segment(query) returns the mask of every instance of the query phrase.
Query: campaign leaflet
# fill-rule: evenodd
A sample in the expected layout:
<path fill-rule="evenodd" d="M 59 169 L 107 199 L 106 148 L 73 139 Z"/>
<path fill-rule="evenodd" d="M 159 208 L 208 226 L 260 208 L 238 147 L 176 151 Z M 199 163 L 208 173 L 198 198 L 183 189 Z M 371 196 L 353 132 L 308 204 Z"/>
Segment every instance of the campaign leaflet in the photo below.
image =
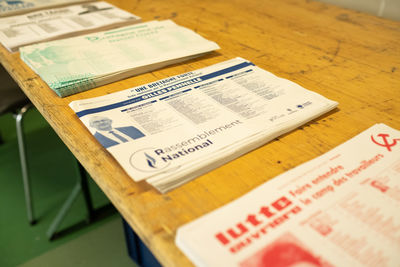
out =
<path fill-rule="evenodd" d="M 136 181 L 146 180 L 163 193 L 223 164 L 307 122 L 336 107 L 337 103 L 285 79 L 279 78 L 242 58 L 236 58 L 215 65 L 115 93 L 95 98 L 70 102 L 70 106 L 92 134 L 117 160 L 126 172 Z"/>
<path fill-rule="evenodd" d="M 200 56 L 220 48 L 217 44 L 204 38 L 190 29 L 180 26 L 169 20 L 152 21 L 95 33 L 21 47 L 20 52 L 21 59 L 38 74 L 57 95 L 63 97 L 116 81 Z"/>
<path fill-rule="evenodd" d="M 9 51 L 13 52 L 17 51 L 19 47 L 35 43 L 74 36 L 95 31 L 111 29 L 120 26 L 140 22 L 140 17 L 134 15 L 103 1 L 94 2 L 58 8 L 42 10 L 12 17 L 0 18 L 0 41 Z"/>
<path fill-rule="evenodd" d="M 367 266 L 392 267 L 400 265 L 400 132 L 382 124 L 376 124 L 350 140 L 319 157 L 276 177 L 236 200 L 179 228 L 176 237 L 176 244 L 196 266 L 237 266 L 244 267 L 267 266 L 322 266 L 327 267 L 338 266 Z"/>
<path fill-rule="evenodd" d="M 94 0 L 0 0 L 0 17 L 9 16 L 23 13 L 28 12 L 35 10 L 54 7 L 58 6 L 62 6 L 91 1 Z"/>

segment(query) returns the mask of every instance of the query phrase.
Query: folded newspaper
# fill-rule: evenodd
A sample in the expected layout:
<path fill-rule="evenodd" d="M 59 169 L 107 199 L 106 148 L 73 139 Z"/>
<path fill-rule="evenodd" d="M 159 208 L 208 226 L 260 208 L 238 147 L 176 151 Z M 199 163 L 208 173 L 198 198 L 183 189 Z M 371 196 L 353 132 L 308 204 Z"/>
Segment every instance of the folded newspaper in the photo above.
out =
<path fill-rule="evenodd" d="M 17 51 L 19 47 L 35 43 L 70 37 L 82 34 L 87 34 L 94 31 L 107 30 L 140 22 L 140 17 L 131 14 L 103 1 L 69 6 L 60 8 L 43 10 L 21 15 L 3 18 L 0 18 L 0 41 L 9 51 L 13 52 Z"/>
<path fill-rule="evenodd" d="M 377 124 L 350 140 L 321 156 L 289 171 L 260 186 L 236 200 L 179 228 L 176 235 L 176 244 L 196 266 L 239 266 L 243 267 L 312 266 L 333 267 L 350 266 L 354 267 L 363 266 L 399 267 L 400 261 L 400 132 L 382 124 Z"/>
<path fill-rule="evenodd" d="M 169 19 L 164 21 L 153 21 L 102 32 L 27 46 L 20 48 L 21 59 L 35 71 L 59 96 L 63 97 L 135 75 L 193 58 L 220 48 L 217 44 L 207 40 L 191 30 L 177 25 Z"/>
<path fill-rule="evenodd" d="M 242 58 L 236 58 L 215 65 L 104 96 L 71 102 L 70 106 L 96 139 L 110 152 L 132 179 L 136 181 L 145 180 L 161 192 L 166 192 L 249 151 L 335 108 L 338 104 L 285 79 L 279 78 Z"/>
<path fill-rule="evenodd" d="M 0 17 L 15 15 L 41 9 L 57 7 L 58 6 L 64 6 L 83 2 L 94 1 L 92 0 L 0 0 Z"/>

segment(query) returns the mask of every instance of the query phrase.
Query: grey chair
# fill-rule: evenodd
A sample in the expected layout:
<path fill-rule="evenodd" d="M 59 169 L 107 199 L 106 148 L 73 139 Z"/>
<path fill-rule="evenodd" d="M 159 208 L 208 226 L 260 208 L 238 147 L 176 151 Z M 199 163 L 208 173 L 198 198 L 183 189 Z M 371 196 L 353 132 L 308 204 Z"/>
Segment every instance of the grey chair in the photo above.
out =
<path fill-rule="evenodd" d="M 33 106 L 30 101 L 8 74 L 0 64 L 0 115 L 8 113 L 12 113 L 16 121 L 16 127 L 18 144 L 23 182 L 28 221 L 32 225 L 36 223 L 34 212 L 34 208 L 29 175 L 29 168 L 26 153 L 24 126 L 23 122 L 27 111 Z M 82 191 L 87 213 L 85 220 L 86 224 L 102 217 L 95 214 L 93 207 L 87 180 L 86 172 L 80 163 L 74 158 L 76 162 L 76 171 L 77 181 L 70 194 L 65 201 L 50 226 L 47 232 L 47 236 L 51 240 L 62 233 L 61 232 L 67 233 L 70 231 L 65 230 L 61 231 L 57 231 L 62 221 L 74 202 Z M 110 213 L 111 205 L 107 205 L 105 208 L 105 212 Z"/>

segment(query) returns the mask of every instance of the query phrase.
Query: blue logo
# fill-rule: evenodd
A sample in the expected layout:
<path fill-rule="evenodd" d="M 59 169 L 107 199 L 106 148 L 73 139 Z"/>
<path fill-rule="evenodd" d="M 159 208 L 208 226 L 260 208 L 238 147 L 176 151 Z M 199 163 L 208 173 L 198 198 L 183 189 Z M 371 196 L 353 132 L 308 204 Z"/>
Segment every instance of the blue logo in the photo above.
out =
<path fill-rule="evenodd" d="M 155 168 L 156 168 L 155 166 L 156 160 L 152 157 L 146 153 L 144 153 L 147 159 L 147 162 L 150 167 Z"/>
<path fill-rule="evenodd" d="M 156 172 L 165 168 L 170 165 L 170 163 L 163 160 L 154 152 L 157 148 L 144 148 L 139 150 L 138 150 L 132 154 L 129 161 L 130 161 L 130 165 L 134 168 L 142 172 Z"/>

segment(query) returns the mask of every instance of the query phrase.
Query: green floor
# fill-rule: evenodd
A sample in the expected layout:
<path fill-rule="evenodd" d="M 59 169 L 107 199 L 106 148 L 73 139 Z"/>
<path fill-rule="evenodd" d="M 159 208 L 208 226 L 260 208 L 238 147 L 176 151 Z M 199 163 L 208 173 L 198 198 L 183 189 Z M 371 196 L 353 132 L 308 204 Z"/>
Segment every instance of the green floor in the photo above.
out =
<path fill-rule="evenodd" d="M 25 122 L 25 131 L 27 135 L 27 151 L 33 191 L 35 214 L 38 221 L 36 225 L 30 226 L 27 221 L 22 182 L 16 138 L 14 118 L 10 115 L 0 116 L 0 136 L 4 143 L 0 145 L 0 266 L 22 266 L 26 267 L 41 266 L 136 266 L 127 255 L 120 216 L 115 212 L 101 220 L 84 227 L 78 228 L 64 236 L 53 241 L 47 241 L 46 232 L 49 226 L 63 202 L 70 192 L 76 180 L 75 161 L 72 155 L 37 111 L 33 109 L 27 113 Z M 85 215 L 83 198 L 80 196 L 73 206 L 63 223 L 61 229 L 69 228 L 82 220 Z M 107 204 L 108 200 L 90 178 L 90 191 L 96 208 Z"/>

